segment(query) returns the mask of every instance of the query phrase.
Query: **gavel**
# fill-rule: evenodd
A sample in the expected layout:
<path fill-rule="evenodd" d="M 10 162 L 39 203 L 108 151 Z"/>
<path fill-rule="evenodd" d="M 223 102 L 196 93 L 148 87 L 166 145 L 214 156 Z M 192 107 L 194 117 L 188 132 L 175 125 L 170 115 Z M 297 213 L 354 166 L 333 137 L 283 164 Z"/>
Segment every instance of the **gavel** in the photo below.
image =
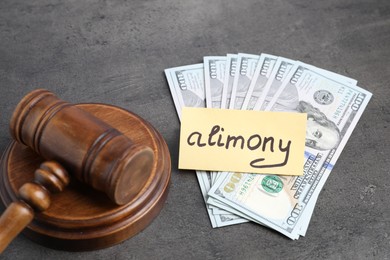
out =
<path fill-rule="evenodd" d="M 144 182 L 148 179 L 153 159 L 153 151 L 145 145 L 137 145 L 119 131 L 87 112 L 67 102 L 61 100 L 49 91 L 40 89 L 31 92 L 23 98 L 16 108 L 11 118 L 10 127 L 11 134 L 15 140 L 29 147 L 46 160 L 54 160 L 62 165 L 79 180 L 100 191 L 105 192 L 112 201 L 119 205 L 127 203 L 144 186 Z"/>
<path fill-rule="evenodd" d="M 41 164 L 40 168 L 35 171 L 35 177 L 34 182 L 30 182 L 23 185 L 19 190 L 19 194 L 20 200 L 16 202 L 11 203 L 4 213 L 0 216 L 0 254 L 4 250 L 15 237 L 32 221 L 35 211 L 39 212 L 47 209 L 50 205 L 50 193 L 56 193 L 62 191 L 69 183 L 69 176 L 66 170 L 62 166 L 55 162 L 49 161 Z"/>
<path fill-rule="evenodd" d="M 33 210 L 42 211 L 48 208 L 50 204 L 49 192 L 60 192 L 69 182 L 68 172 L 77 179 L 99 191 L 104 192 L 116 205 L 124 205 L 133 199 L 145 185 L 151 173 L 154 157 L 154 152 L 150 147 L 134 143 L 131 139 L 90 113 L 70 103 L 61 100 L 48 90 L 39 89 L 29 93 L 20 101 L 12 115 L 10 123 L 10 131 L 12 136 L 17 142 L 29 147 L 47 161 L 35 172 L 35 180 L 22 186 L 19 190 L 20 201 L 12 203 L 0 219 L 0 234 L 0 238 L 8 237 L 0 243 L 0 253 L 8 244 L 33 218 L 34 214 Z M 8 226 L 8 231 L 3 229 Z M 10 222 L 16 223 L 10 226 Z"/>

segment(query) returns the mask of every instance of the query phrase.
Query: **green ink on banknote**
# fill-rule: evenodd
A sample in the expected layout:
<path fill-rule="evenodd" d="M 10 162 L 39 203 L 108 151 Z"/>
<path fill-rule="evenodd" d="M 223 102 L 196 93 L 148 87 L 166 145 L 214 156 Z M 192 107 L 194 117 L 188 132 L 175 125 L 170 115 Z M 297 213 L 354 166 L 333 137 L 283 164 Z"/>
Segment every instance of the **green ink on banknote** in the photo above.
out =
<path fill-rule="evenodd" d="M 269 175 L 265 177 L 264 177 L 261 183 L 262 186 L 264 190 L 270 193 L 278 193 L 282 190 L 283 186 L 283 182 L 282 181 L 278 176 L 274 175 Z"/>

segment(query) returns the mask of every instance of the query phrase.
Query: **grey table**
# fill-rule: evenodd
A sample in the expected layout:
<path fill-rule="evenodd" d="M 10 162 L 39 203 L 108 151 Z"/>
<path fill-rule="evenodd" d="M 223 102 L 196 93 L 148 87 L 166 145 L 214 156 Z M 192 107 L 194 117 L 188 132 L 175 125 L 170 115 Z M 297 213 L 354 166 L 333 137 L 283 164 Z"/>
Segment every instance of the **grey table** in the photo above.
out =
<path fill-rule="evenodd" d="M 0 148 L 2 152 L 10 141 L 8 129 L 9 118 L 18 101 L 28 92 L 36 88 L 47 88 L 72 103 L 91 102 L 102 102 L 124 107 L 142 116 L 159 130 L 168 144 L 172 158 L 172 177 L 169 194 L 163 210 L 150 226 L 134 237 L 116 246 L 91 252 L 68 252 L 49 249 L 32 242 L 21 235 L 4 252 L 0 259 L 390 259 L 390 183 L 389 179 L 390 73 L 390 0 L 342 0 L 320 1 L 298 0 L 261 1 L 257 0 L 179 1 L 150 0 L 146 1 L 29 1 L 1 0 L 0 5 Z M 211 228 L 194 171 L 181 171 L 177 170 L 179 122 L 163 71 L 166 68 L 201 62 L 203 56 L 238 52 L 259 54 L 263 52 L 295 59 L 357 79 L 362 87 L 373 93 L 373 97 L 340 157 L 319 198 L 306 237 L 293 241 L 269 229 L 249 223 L 216 229 Z"/>

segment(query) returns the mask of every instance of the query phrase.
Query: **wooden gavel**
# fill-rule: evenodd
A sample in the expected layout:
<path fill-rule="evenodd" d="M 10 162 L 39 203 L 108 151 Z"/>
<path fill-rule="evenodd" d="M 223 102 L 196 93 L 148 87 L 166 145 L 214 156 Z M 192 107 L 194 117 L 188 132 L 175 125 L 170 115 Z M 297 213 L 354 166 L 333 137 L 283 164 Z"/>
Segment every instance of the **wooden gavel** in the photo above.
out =
<path fill-rule="evenodd" d="M 105 192 L 112 201 L 119 205 L 129 202 L 142 188 L 149 176 L 153 159 L 153 150 L 147 146 L 135 144 L 127 137 L 117 130 L 91 114 L 71 104 L 61 100 L 52 93 L 46 90 L 38 89 L 25 96 L 17 106 L 11 118 L 10 127 L 11 134 L 15 140 L 31 148 L 45 159 L 57 161 L 79 180 L 91 186 L 97 190 Z"/>
<path fill-rule="evenodd" d="M 29 147 L 43 158 L 54 162 L 44 163 L 35 173 L 35 180 L 22 186 L 19 190 L 19 202 L 12 202 L 0 219 L 0 253 L 8 244 L 34 217 L 34 211 L 43 211 L 49 207 L 50 203 L 49 191 L 54 192 L 60 191 L 68 184 L 69 180 L 66 170 L 80 181 L 89 185 L 95 189 L 104 192 L 116 205 L 124 205 L 133 199 L 142 189 L 150 176 L 154 158 L 154 151 L 148 146 L 136 144 L 122 133 L 88 112 L 76 106 L 61 100 L 48 90 L 39 89 L 31 92 L 23 98 L 17 106 L 11 118 L 10 127 L 11 134 L 16 141 Z"/>
<path fill-rule="evenodd" d="M 55 162 L 45 162 L 41 164 L 40 168 L 35 171 L 35 177 L 34 182 L 24 184 L 19 190 L 20 201 L 11 203 L 6 210 L 0 217 L 0 253 L 2 253 L 9 244 L 32 220 L 34 216 L 34 211 L 40 212 L 46 210 L 50 205 L 50 192 L 55 193 L 62 191 L 69 182 L 69 177 L 67 171 L 62 166 Z"/>

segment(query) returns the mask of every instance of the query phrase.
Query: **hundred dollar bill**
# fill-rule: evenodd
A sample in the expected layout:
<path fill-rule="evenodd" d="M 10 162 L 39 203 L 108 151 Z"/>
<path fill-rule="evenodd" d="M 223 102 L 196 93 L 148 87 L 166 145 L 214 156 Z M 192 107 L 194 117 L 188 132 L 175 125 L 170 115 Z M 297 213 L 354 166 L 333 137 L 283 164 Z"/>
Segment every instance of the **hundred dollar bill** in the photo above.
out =
<path fill-rule="evenodd" d="M 294 65 L 294 68 L 289 69 L 289 71 L 283 79 L 282 79 L 280 84 L 278 84 L 274 94 L 267 104 L 264 109 L 268 111 L 269 110 L 279 110 L 278 105 L 278 104 L 275 105 L 276 100 L 279 99 L 281 103 L 283 99 L 290 100 L 291 104 L 289 106 L 294 106 L 296 102 L 295 102 L 293 97 L 289 97 L 291 90 L 288 86 L 290 85 L 289 80 L 293 75 L 296 68 L 300 66 L 310 70 L 322 76 L 323 77 L 328 78 L 343 84 L 350 86 L 356 86 L 357 82 L 356 80 L 336 73 L 329 71 L 309 65 L 302 62 L 296 61 L 291 65 Z M 285 111 L 290 109 L 287 109 L 288 105 L 285 102 L 284 109 L 280 108 L 280 110 Z M 290 67 L 290 65 L 287 66 Z"/>
<path fill-rule="evenodd" d="M 221 108 L 225 109 L 230 107 L 229 106 L 232 92 L 233 84 L 237 66 L 237 61 L 238 55 L 234 54 L 227 54 L 227 58 L 226 63 L 224 85 L 223 87 L 222 98 Z"/>
<path fill-rule="evenodd" d="M 292 67 L 295 63 L 295 61 L 282 57 L 278 57 L 278 58 L 268 79 L 266 83 L 262 92 L 254 105 L 253 110 L 259 110 L 261 111 L 266 109 L 268 103 L 278 90 L 281 84 L 285 79 Z"/>
<path fill-rule="evenodd" d="M 226 212 L 223 214 L 214 214 L 211 207 L 210 206 L 207 202 L 208 195 L 207 194 L 210 189 L 211 177 L 209 172 L 203 171 L 196 171 L 196 175 L 201 189 L 202 196 L 205 202 L 210 221 L 213 228 L 226 226 L 230 225 L 244 223 L 249 221 L 245 219 L 233 214 Z"/>
<path fill-rule="evenodd" d="M 241 211 L 239 207 L 231 207 L 228 205 L 217 199 L 212 197 L 208 197 L 207 202 L 208 205 L 214 205 L 217 209 L 221 209 L 226 210 L 223 212 L 229 212 L 248 220 L 264 226 L 266 226 L 266 225 L 258 220 L 251 217 L 251 216 L 244 214 L 245 210 Z M 297 235 L 303 236 L 305 236 L 307 230 L 309 225 L 311 216 L 313 212 L 316 201 L 316 199 L 314 199 L 308 204 L 307 208 L 308 210 L 304 212 L 302 216 L 302 220 L 303 220 L 297 231 Z M 252 175 L 248 173 L 241 173 L 246 177 L 250 175 Z M 226 178 L 225 174 L 222 178 Z M 256 176 L 261 174 L 255 174 Z M 298 236 L 297 237 L 294 238 L 298 238 Z M 230 173 L 233 174 L 235 173 Z"/>
<path fill-rule="evenodd" d="M 205 85 L 206 103 L 206 107 L 211 108 L 221 108 L 222 94 L 224 85 L 224 81 L 225 77 L 224 78 L 227 56 L 207 56 L 203 58 L 204 62 L 204 71 Z M 211 180 L 214 181 L 217 176 L 217 172 L 210 172 L 211 176 Z"/>
<path fill-rule="evenodd" d="M 315 190 L 318 184 L 323 185 L 328 175 L 333 167 L 371 97 L 371 93 L 354 85 L 357 82 L 345 77 L 343 79 L 331 72 L 325 72 L 309 65 L 299 62 L 291 70 L 291 74 L 288 81 L 282 85 L 283 90 L 269 105 L 272 110 L 277 110 L 290 111 L 292 107 L 296 105 L 295 111 L 300 112 L 307 113 L 308 117 L 306 136 L 306 148 L 305 155 L 308 161 L 318 161 L 317 166 L 314 172 L 319 174 L 310 177 L 314 181 L 313 186 L 303 189 L 305 182 L 304 176 L 297 177 L 297 183 L 301 183 L 299 193 L 307 191 L 311 194 L 319 193 L 321 188 Z M 312 167 L 308 169 L 309 174 L 313 168 Z M 309 168 L 306 163 L 304 168 Z M 322 178 L 325 173 L 326 176 Z"/>
<path fill-rule="evenodd" d="M 252 82 L 250 86 L 245 100 L 242 109 L 246 109 L 248 98 L 250 94 L 251 96 L 255 86 L 256 86 L 257 91 L 260 95 L 261 90 L 270 74 L 274 64 L 277 58 L 276 56 L 265 54 L 261 54 Z M 224 213 L 229 212 L 255 222 L 263 224 L 257 221 L 229 206 L 213 198 L 208 198 L 207 203 L 208 205 L 217 206 L 214 208 L 212 208 L 214 214 L 219 214 L 222 212 Z M 308 223 L 302 224 L 305 226 L 300 229 L 301 235 L 304 235 L 307 229 Z M 212 175 L 212 183 L 214 183 L 217 176 L 219 175 Z M 258 95 L 253 92 L 255 101 Z M 310 221 L 311 212 L 308 218 Z M 220 210 L 224 208 L 224 211 Z M 255 81 L 256 85 L 254 83 Z"/>
<path fill-rule="evenodd" d="M 204 78 L 206 97 L 206 107 L 211 108 L 221 108 L 222 95 L 224 84 L 226 62 L 227 56 L 207 56 L 203 57 L 204 73 Z M 214 181 L 217 176 L 217 172 L 210 172 L 211 180 Z"/>
<path fill-rule="evenodd" d="M 295 240 L 306 221 L 303 217 L 306 211 L 312 211 L 309 203 L 317 198 L 341 152 L 370 99 L 372 94 L 356 86 L 346 84 L 323 75 L 317 71 L 301 63 L 294 66 L 282 86 L 283 90 L 271 106 L 279 111 L 294 111 L 308 114 L 306 137 L 305 162 L 302 176 L 248 175 L 237 173 L 230 173 L 223 178 L 219 178 L 210 191 L 209 195 L 243 212 L 253 218 Z"/>
<path fill-rule="evenodd" d="M 253 218 L 240 211 L 236 208 L 231 207 L 217 199 L 212 197 L 208 197 L 207 202 L 208 205 L 213 205 L 218 209 L 222 209 L 226 211 L 224 212 L 229 212 L 242 217 L 258 224 L 263 225 L 265 224 L 261 222 L 256 219 Z M 309 225 L 312 213 L 313 213 L 317 198 L 313 198 L 309 203 L 307 206 L 307 210 L 302 214 L 301 218 L 302 220 L 299 229 L 297 233 L 301 236 L 305 236 L 306 233 Z M 251 175 L 248 173 L 243 173 L 243 175 Z M 226 175 L 222 177 L 223 179 Z"/>
<path fill-rule="evenodd" d="M 230 109 L 241 109 L 248 90 L 250 84 L 256 68 L 260 56 L 258 55 L 247 54 L 239 53 L 237 61 L 237 70 L 235 74 L 229 106 Z"/>
<path fill-rule="evenodd" d="M 277 57 L 272 55 L 266 54 L 261 54 L 252 80 L 245 98 L 244 103 L 241 109 L 246 109 L 250 99 L 252 106 L 255 102 L 260 94 L 265 83 L 271 72 Z M 221 212 L 221 208 L 227 210 L 223 212 L 229 211 L 234 214 L 250 220 L 256 222 L 256 221 L 223 203 L 212 198 L 208 198 L 208 204 L 216 206 L 216 208 L 213 208 L 213 212 L 217 213 Z M 219 177 L 216 173 L 212 179 L 214 184 L 216 177 Z M 232 79 L 234 77 L 233 73 L 229 73 Z M 227 78 L 225 82 L 229 82 Z M 229 54 L 228 56 L 228 63 L 229 61 Z M 247 109 L 251 109 L 253 107 L 250 107 Z M 226 76 L 230 76 L 227 73 Z"/>
<path fill-rule="evenodd" d="M 184 66 L 173 68 L 165 69 L 165 73 L 168 83 L 175 105 L 179 120 L 181 120 L 181 112 L 184 107 L 205 107 L 205 96 L 204 73 L 204 68 L 203 64 L 196 64 L 192 65 Z M 212 211 L 206 206 L 213 227 L 217 227 L 236 224 L 244 222 L 247 220 L 239 220 L 239 217 L 235 216 L 231 216 L 231 214 L 226 215 L 221 215 L 217 217 L 212 217 Z M 201 171 L 196 171 L 196 172 L 203 196 L 206 196 L 210 186 L 211 186 L 210 182 L 209 173 Z M 208 186 L 203 184 L 208 183 Z"/>
<path fill-rule="evenodd" d="M 264 90 L 255 105 L 253 109 L 256 110 L 269 110 L 271 109 L 268 105 L 274 96 L 279 96 L 283 89 L 282 84 L 285 79 L 288 78 L 291 68 L 299 61 L 296 61 L 281 57 L 279 57 L 271 74 L 264 88 Z M 357 81 L 354 79 L 329 71 L 316 67 L 311 65 L 305 64 L 306 67 L 310 68 L 327 77 L 335 79 L 348 85 L 356 85 Z M 305 63 L 299 62 L 303 65 Z"/>
<path fill-rule="evenodd" d="M 258 222 L 270 227 L 288 236 L 293 239 L 299 239 L 298 230 L 293 233 L 289 232 L 285 232 L 279 226 L 282 222 L 285 215 L 287 215 L 289 210 L 293 204 L 289 195 L 285 188 L 285 184 L 284 180 L 275 175 L 249 174 L 234 172 L 229 173 L 220 177 L 209 192 L 209 196 L 234 208 Z"/>
<path fill-rule="evenodd" d="M 171 93 L 179 119 L 181 119 L 181 112 L 183 107 L 205 107 L 205 101 L 204 78 L 204 68 L 202 63 L 197 64 L 167 69 L 165 69 L 165 73 Z"/>
<path fill-rule="evenodd" d="M 255 86 L 260 89 L 258 91 L 260 95 L 261 92 L 261 88 L 263 88 L 265 83 L 270 76 L 274 77 L 280 80 L 284 79 L 289 70 L 292 66 L 294 62 L 292 60 L 267 54 L 261 54 L 256 70 L 243 105 L 241 109 L 252 109 L 247 107 L 248 103 L 248 98 L 250 94 L 252 99 L 252 94 Z M 238 213 L 238 211 L 219 201 L 213 198 L 208 198 L 208 204 L 216 206 L 218 208 L 213 212 L 219 212 L 220 209 L 226 209 L 226 211 L 230 211 L 232 213 L 248 219 L 257 223 L 262 224 L 258 221 L 254 220 L 242 213 Z M 302 228 L 301 226 L 299 235 L 305 235 L 311 216 L 312 210 L 305 212 L 305 216 L 306 222 L 302 223 Z M 273 70 L 274 65 L 277 59 L 279 61 L 278 70 Z M 310 209 L 314 209 L 315 201 L 317 200 L 312 200 L 311 206 L 310 204 Z M 253 95 L 255 97 L 254 100 L 257 100 L 257 95 Z M 269 85 L 267 89 L 264 89 L 265 93 L 269 88 Z M 214 178 L 212 183 L 216 182 Z M 263 96 L 266 95 L 262 92 Z M 276 77 L 276 73 L 279 75 Z M 214 175 L 218 177 L 220 175 Z M 283 63 L 287 63 L 286 65 Z"/>
<path fill-rule="evenodd" d="M 220 212 L 225 212 L 233 214 L 239 216 L 248 221 L 257 222 L 255 223 L 262 224 L 256 220 L 246 215 L 242 212 L 218 200 L 211 197 L 208 197 L 207 202 L 208 205 L 215 206 L 216 209 L 220 209 L 219 210 L 213 210 L 213 212 L 215 211 L 217 215 Z"/>
<path fill-rule="evenodd" d="M 222 95 L 224 84 L 224 78 L 227 56 L 207 56 L 203 58 L 204 62 L 204 71 L 205 85 L 206 103 L 206 107 L 211 108 L 221 108 Z"/>
<path fill-rule="evenodd" d="M 257 66 L 250 84 L 245 98 L 241 109 L 246 110 L 253 110 L 257 100 L 258 100 L 262 93 L 265 89 L 265 85 L 272 71 L 276 61 L 277 57 L 272 55 L 266 54 L 261 54 Z"/>

